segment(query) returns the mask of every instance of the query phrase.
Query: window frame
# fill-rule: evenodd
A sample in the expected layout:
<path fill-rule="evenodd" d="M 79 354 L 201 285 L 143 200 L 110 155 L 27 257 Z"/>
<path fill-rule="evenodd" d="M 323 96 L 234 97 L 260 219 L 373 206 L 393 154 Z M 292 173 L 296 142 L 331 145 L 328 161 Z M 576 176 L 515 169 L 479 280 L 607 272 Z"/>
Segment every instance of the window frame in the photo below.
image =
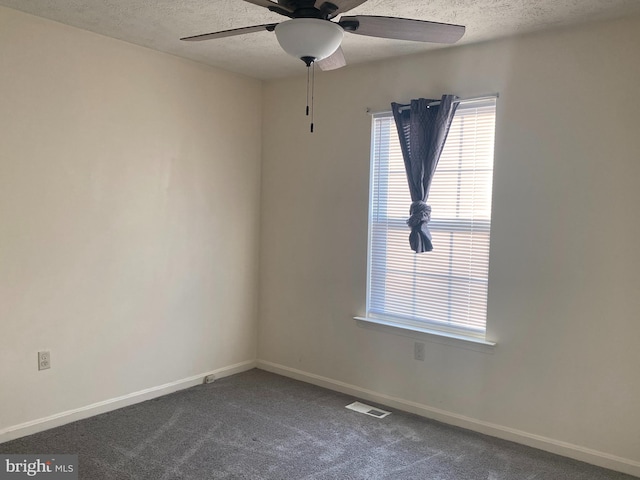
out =
<path fill-rule="evenodd" d="M 487 332 L 488 313 L 485 313 L 485 324 L 482 330 L 457 326 L 444 325 L 443 322 L 426 319 L 420 319 L 410 318 L 395 314 L 376 313 L 371 311 L 372 265 L 372 237 L 375 224 L 373 215 L 374 207 L 374 195 L 375 169 L 379 167 L 376 158 L 376 138 L 375 134 L 376 120 L 380 118 L 393 118 L 391 111 L 372 115 L 370 161 L 370 177 L 368 227 L 367 257 L 366 298 L 366 313 L 364 317 L 355 317 L 358 321 L 390 327 L 399 328 L 406 331 L 414 332 L 470 342 L 487 346 L 495 346 L 495 342 L 488 340 L 486 336 Z M 442 231 L 447 232 L 456 231 L 478 231 L 486 228 L 490 238 L 492 214 L 484 226 L 482 221 L 476 220 L 459 221 L 453 220 L 435 219 L 429 222 L 429 227 L 433 232 Z M 472 108 L 482 106 L 494 106 L 494 131 L 493 144 L 495 148 L 495 125 L 497 121 L 497 95 L 480 99 L 460 100 L 461 107 Z M 495 158 L 494 150 L 491 166 L 492 184 Z M 407 240 L 409 229 L 403 221 L 402 226 L 407 233 Z M 485 301 L 488 306 L 488 286 Z M 487 283 L 490 274 L 487 269 Z M 490 254 L 486 257 L 488 263 Z"/>

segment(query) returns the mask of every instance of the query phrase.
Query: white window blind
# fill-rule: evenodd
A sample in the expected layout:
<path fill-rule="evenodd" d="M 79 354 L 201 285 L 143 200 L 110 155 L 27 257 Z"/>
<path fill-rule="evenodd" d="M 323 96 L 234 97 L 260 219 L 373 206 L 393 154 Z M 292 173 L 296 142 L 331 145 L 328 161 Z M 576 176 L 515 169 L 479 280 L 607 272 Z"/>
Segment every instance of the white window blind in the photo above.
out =
<path fill-rule="evenodd" d="M 495 99 L 480 101 L 461 102 L 457 110 L 433 179 L 427 203 L 432 207 L 431 220 L 428 225 L 433 237 L 433 251 L 416 255 L 411 249 L 408 240 L 410 230 L 406 223 L 411 202 L 402 155 L 393 116 L 389 114 L 374 116 L 372 147 L 372 189 L 370 219 L 369 269 L 367 307 L 367 317 L 380 318 L 402 324 L 484 336 L 486 321 L 495 123 Z"/>

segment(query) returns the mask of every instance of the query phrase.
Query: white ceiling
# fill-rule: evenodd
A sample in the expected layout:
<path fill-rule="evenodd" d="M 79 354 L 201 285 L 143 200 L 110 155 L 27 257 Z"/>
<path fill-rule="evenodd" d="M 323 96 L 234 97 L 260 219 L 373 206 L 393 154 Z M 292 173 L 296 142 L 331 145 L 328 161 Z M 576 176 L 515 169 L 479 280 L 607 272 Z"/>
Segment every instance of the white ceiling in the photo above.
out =
<path fill-rule="evenodd" d="M 278 45 L 274 34 L 266 31 L 228 38 L 201 42 L 180 42 L 180 37 L 240 27 L 281 21 L 287 19 L 261 7 L 238 0 L 1 0 L 2 5 L 97 33 L 261 79 L 270 79 L 303 73 L 304 64 L 284 53 Z M 347 14 L 394 16 L 466 25 L 467 31 L 460 44 L 471 43 L 521 33 L 601 19 L 640 14 L 640 0 L 369 0 Z M 443 47 L 435 45 L 382 39 L 346 34 L 342 45 L 349 65 Z"/>

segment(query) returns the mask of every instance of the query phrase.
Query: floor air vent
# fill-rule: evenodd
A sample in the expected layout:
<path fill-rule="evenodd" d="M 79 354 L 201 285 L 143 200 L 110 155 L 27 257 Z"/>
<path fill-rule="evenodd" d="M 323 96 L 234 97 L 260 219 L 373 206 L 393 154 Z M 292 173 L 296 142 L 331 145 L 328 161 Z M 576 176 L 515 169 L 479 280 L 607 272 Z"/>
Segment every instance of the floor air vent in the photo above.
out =
<path fill-rule="evenodd" d="M 383 418 L 391 414 L 391 412 L 385 411 L 359 402 L 355 402 L 346 406 L 346 408 L 378 418 Z"/>

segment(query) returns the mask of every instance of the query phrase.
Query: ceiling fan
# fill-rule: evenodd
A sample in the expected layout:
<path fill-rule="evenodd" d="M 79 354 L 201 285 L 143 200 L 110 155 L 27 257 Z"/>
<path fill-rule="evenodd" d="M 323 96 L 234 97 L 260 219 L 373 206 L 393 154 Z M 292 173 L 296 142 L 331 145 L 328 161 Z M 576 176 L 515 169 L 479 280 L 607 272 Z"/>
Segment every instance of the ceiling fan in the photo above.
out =
<path fill-rule="evenodd" d="M 290 19 L 284 22 L 258 25 L 187 37 L 180 39 L 186 41 L 201 41 L 264 31 L 275 32 L 278 41 L 285 52 L 303 61 L 307 67 L 307 98 L 306 115 L 311 117 L 310 131 L 314 133 L 313 106 L 315 75 L 309 76 L 310 67 L 317 64 L 323 70 L 333 70 L 347 65 L 344 54 L 340 46 L 345 32 L 368 36 L 411 41 L 439 43 L 456 43 L 464 34 L 465 26 L 393 17 L 360 15 L 356 16 L 346 16 L 342 14 L 362 4 L 368 0 L 243 0 L 249 3 L 264 7 L 273 12 L 286 16 Z M 331 21 L 339 15 L 342 15 L 337 22 Z M 311 98 L 311 108 L 308 107 Z"/>
<path fill-rule="evenodd" d="M 351 16 L 341 16 L 337 22 L 331 21 L 336 17 L 366 2 L 368 0 L 276 0 L 243 0 L 249 3 L 264 7 L 291 19 L 283 22 L 258 25 L 187 37 L 180 39 L 186 41 L 201 41 L 263 31 L 275 31 L 277 39 L 283 49 L 289 54 L 304 61 L 308 67 L 315 62 L 323 70 L 333 70 L 346 65 L 345 57 L 340 46 L 345 32 L 368 36 L 402 40 L 448 44 L 457 42 L 464 34 L 465 26 L 393 17 L 363 15 Z"/>

